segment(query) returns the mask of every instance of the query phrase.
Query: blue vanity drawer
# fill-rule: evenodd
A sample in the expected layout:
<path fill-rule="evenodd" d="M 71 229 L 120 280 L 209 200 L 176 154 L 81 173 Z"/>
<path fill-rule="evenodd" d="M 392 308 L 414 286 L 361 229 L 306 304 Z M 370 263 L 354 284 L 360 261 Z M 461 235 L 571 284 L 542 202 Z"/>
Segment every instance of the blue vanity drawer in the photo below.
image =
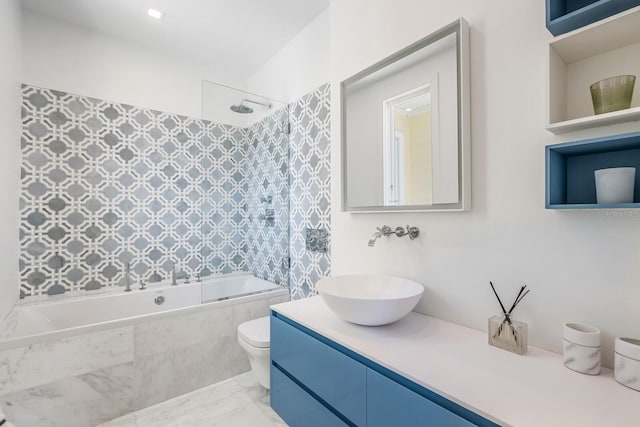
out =
<path fill-rule="evenodd" d="M 367 405 L 367 427 L 383 427 L 394 426 L 398 427 L 409 426 L 465 427 L 470 427 L 475 425 L 424 397 L 408 389 L 394 381 L 368 368 L 367 373 L 368 394 Z"/>
<path fill-rule="evenodd" d="M 359 426 L 366 426 L 366 367 L 358 362 L 272 315 L 271 320 L 271 359 L 284 371 L 297 380 L 352 423 Z"/>
<path fill-rule="evenodd" d="M 284 374 L 276 367 L 271 365 L 270 394 L 270 403 L 272 407 L 278 414 L 289 426 L 294 427 L 300 426 L 307 427 L 344 427 L 348 426 L 328 409 L 307 393 Z"/>

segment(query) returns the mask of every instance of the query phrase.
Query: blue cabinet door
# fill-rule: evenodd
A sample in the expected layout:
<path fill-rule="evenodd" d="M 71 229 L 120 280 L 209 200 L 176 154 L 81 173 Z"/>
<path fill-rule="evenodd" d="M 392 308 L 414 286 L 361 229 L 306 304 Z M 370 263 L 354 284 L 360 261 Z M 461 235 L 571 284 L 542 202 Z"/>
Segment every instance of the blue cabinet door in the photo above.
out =
<path fill-rule="evenodd" d="M 271 319 L 271 362 L 280 368 L 334 409 L 352 423 L 358 426 L 366 426 L 366 367 L 343 353 L 316 339 L 272 314 Z"/>
<path fill-rule="evenodd" d="M 387 427 L 391 426 L 398 427 L 423 426 L 446 427 L 470 427 L 475 425 L 431 401 L 419 395 L 390 379 L 368 368 L 367 373 L 367 427 Z"/>
<path fill-rule="evenodd" d="M 348 425 L 330 411 L 302 389 L 277 368 L 271 365 L 270 396 L 271 406 L 288 425 L 292 427 L 347 427 Z"/>

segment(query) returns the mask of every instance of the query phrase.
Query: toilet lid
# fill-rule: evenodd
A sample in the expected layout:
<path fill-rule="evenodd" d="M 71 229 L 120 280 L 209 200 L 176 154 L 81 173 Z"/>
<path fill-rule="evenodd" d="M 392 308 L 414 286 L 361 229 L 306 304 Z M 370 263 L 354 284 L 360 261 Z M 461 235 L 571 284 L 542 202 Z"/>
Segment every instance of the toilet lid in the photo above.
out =
<path fill-rule="evenodd" d="M 270 321 L 269 316 L 245 322 L 238 326 L 238 333 L 239 337 L 252 346 L 262 348 L 268 348 L 270 345 Z"/>

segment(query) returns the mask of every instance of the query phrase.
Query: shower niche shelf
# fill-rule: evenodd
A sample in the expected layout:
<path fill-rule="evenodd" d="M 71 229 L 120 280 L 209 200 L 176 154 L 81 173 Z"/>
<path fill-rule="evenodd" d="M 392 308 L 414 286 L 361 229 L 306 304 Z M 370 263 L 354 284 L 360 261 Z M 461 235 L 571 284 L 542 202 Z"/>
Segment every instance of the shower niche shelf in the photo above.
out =
<path fill-rule="evenodd" d="M 640 5 L 640 0 L 546 0 L 546 25 L 549 31 L 555 36 L 569 32 L 603 19 L 628 9 L 635 6 Z"/>
<path fill-rule="evenodd" d="M 640 30 L 640 6 L 552 39 L 548 47 L 548 113 L 547 130 L 555 134 L 632 121 L 640 121 Z M 623 74 L 632 74 L 638 77 L 631 108 L 595 116 L 589 88 L 591 84 L 608 77 Z"/>
<path fill-rule="evenodd" d="M 621 209 L 640 208 L 640 132 L 631 133 L 546 146 L 546 209 Z M 596 196 L 594 171 L 599 169 L 612 167 L 635 167 L 638 172 L 636 176 L 634 203 L 620 204 L 596 204 Z"/>

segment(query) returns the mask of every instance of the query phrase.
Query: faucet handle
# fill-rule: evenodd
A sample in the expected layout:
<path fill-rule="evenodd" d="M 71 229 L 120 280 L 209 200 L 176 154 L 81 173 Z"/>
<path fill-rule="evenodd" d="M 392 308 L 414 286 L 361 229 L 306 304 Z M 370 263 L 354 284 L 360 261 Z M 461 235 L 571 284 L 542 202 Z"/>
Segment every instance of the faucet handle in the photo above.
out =
<path fill-rule="evenodd" d="M 383 236 L 387 236 L 393 234 L 393 231 L 390 226 L 384 225 L 380 228 L 379 226 L 377 229 Z"/>
<path fill-rule="evenodd" d="M 406 234 L 408 234 L 411 241 L 415 239 L 419 236 L 420 232 L 418 227 L 412 226 L 407 225 L 407 229 Z"/>
<path fill-rule="evenodd" d="M 142 280 L 140 281 L 140 285 L 139 289 L 141 290 L 145 290 L 146 288 L 146 283 Z"/>
<path fill-rule="evenodd" d="M 402 237 L 408 234 L 408 231 L 404 228 L 400 226 L 397 226 L 394 232 L 397 237 Z"/>

